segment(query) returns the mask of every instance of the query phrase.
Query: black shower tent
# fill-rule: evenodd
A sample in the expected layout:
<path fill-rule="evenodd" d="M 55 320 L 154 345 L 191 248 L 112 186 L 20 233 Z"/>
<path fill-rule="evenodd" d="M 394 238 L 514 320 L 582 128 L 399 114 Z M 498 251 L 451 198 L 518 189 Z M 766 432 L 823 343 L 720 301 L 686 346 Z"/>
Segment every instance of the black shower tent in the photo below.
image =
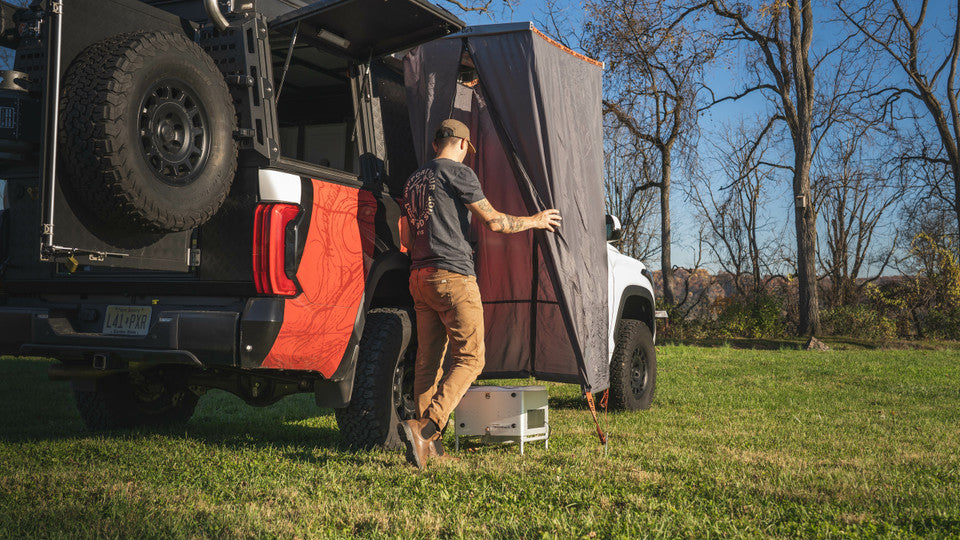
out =
<path fill-rule="evenodd" d="M 558 208 L 564 220 L 559 233 L 531 231 L 510 235 L 493 233 L 474 223 L 477 242 L 477 275 L 485 310 L 486 346 L 485 377 L 512 377 L 530 375 L 543 380 L 579 383 L 593 393 L 608 388 L 608 305 L 605 209 L 602 173 L 601 64 L 560 46 L 527 23 L 476 27 L 418 47 L 404 57 L 405 78 L 415 150 L 420 164 L 432 158 L 431 142 L 435 128 L 444 118 L 457 118 L 468 125 L 479 153 L 466 162 L 477 172 L 486 196 L 494 207 L 509 214 L 526 215 L 548 208 Z"/>

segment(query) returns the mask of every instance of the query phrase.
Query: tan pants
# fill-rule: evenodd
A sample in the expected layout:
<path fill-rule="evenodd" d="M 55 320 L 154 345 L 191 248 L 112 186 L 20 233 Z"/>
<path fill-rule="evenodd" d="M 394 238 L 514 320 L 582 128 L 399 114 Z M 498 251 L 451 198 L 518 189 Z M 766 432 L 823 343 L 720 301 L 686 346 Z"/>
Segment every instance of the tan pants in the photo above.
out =
<path fill-rule="evenodd" d="M 424 268 L 411 271 L 410 290 L 415 302 L 418 347 L 415 370 L 414 393 L 419 416 L 431 419 L 442 429 L 462 397 L 483 369 L 485 352 L 483 310 L 480 294 L 475 277 L 435 268 Z M 449 343 L 451 359 L 444 370 L 444 358 Z"/>

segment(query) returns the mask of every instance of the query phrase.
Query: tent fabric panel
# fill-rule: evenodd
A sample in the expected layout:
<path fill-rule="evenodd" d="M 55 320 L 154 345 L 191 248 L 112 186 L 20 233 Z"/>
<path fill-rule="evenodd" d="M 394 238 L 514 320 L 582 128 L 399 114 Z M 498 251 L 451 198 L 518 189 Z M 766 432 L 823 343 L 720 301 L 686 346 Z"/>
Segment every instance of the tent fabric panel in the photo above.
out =
<path fill-rule="evenodd" d="M 564 374 L 558 374 L 546 372 L 539 372 L 535 374 L 536 380 L 583 385 L 579 374 L 574 375 Z M 510 372 L 506 371 L 502 372 L 489 371 L 484 371 L 478 378 L 478 380 L 491 379 L 513 379 L 530 377 L 535 375 L 529 372 Z"/>
<path fill-rule="evenodd" d="M 574 319 L 584 358 L 588 386 L 595 392 L 608 388 L 608 382 L 607 255 L 603 174 L 602 95 L 602 68 L 572 56 L 552 43 L 534 35 L 533 40 L 542 102 L 549 119 L 547 138 L 556 206 L 567 219 L 569 226 L 560 232 L 571 241 L 563 244 L 563 239 L 548 235 L 545 250 L 554 252 L 554 261 L 561 277 L 560 293 Z"/>
<path fill-rule="evenodd" d="M 485 343 L 488 347 L 486 351 L 484 371 L 530 373 L 531 344 L 529 338 L 531 332 L 529 310 L 529 303 L 520 304 L 506 303 L 484 303 Z"/>
<path fill-rule="evenodd" d="M 570 320 L 563 322 L 572 326 L 572 348 L 578 356 L 585 386 L 594 391 L 608 387 L 607 296 L 606 246 L 602 173 L 602 133 L 600 68 L 571 56 L 530 32 L 468 38 L 468 49 L 475 63 L 485 95 L 493 112 L 501 120 L 505 146 L 514 148 L 539 198 L 540 209 L 551 207 L 559 209 L 565 221 L 559 234 L 537 234 L 545 249 L 547 269 L 559 279 L 557 291 Z M 537 370 L 546 368 L 540 365 L 538 352 Z M 537 322 L 538 335 L 543 326 Z"/>
<path fill-rule="evenodd" d="M 449 118 L 457 92 L 457 74 L 463 44 L 458 40 L 438 40 L 416 47 L 404 57 L 404 74 L 410 120 L 410 124 L 417 161 L 421 166 L 433 157 L 432 142 L 435 129 L 442 120 Z"/>
<path fill-rule="evenodd" d="M 554 285 L 553 278 L 546 264 L 541 263 L 538 268 L 539 272 L 539 276 L 537 280 L 537 299 L 541 301 L 557 303 L 559 299 L 556 286 Z M 543 246 L 538 246 L 538 257 L 542 262 L 546 256 L 543 252 Z"/>
<path fill-rule="evenodd" d="M 484 302 L 508 300 L 515 301 L 529 301 L 533 294 L 533 252 L 534 240 L 532 230 L 510 235 L 490 231 L 478 221 L 472 223 L 472 231 L 477 240 L 476 263 L 479 285 Z M 511 215 L 526 215 L 527 211 L 512 167 L 506 159 L 504 150 L 495 127 L 481 98 L 477 96 L 473 101 L 472 115 L 468 124 L 473 127 L 478 153 L 468 158 L 468 162 L 478 174 L 485 196 L 494 208 Z M 491 343 L 495 351 L 497 345 Z"/>
<path fill-rule="evenodd" d="M 582 380 L 582 374 L 577 363 L 572 358 L 573 345 L 564 323 L 561 305 L 554 303 L 538 303 L 536 313 L 536 347 L 534 351 L 535 359 L 533 366 L 538 378 L 543 373 L 552 373 L 560 375 L 572 376 Z"/>
<path fill-rule="evenodd" d="M 485 308 L 487 360 L 484 377 L 494 374 L 533 375 L 543 380 L 577 382 L 594 392 L 607 387 L 607 269 L 603 195 L 599 68 L 575 58 L 528 31 L 467 38 L 467 45 L 482 81 L 477 93 L 455 82 L 463 44 L 461 39 L 446 39 L 420 46 L 405 58 L 405 71 L 414 143 L 420 164 L 432 157 L 432 128 L 445 118 L 454 117 L 470 125 L 479 154 L 475 162 L 467 161 L 477 172 L 489 200 L 500 211 L 523 216 L 548 207 L 558 208 L 565 219 L 559 235 L 542 232 L 502 235 L 474 226 L 478 242 L 477 273 Z M 468 111 L 463 92 L 473 93 Z"/>
<path fill-rule="evenodd" d="M 534 294 L 534 275 L 539 272 L 539 260 L 534 259 L 535 244 L 532 230 L 514 234 L 503 234 L 490 231 L 476 220 L 471 227 L 476 239 L 476 267 L 478 282 L 486 314 L 491 314 L 485 335 L 488 369 L 500 372 L 508 371 L 533 373 L 532 354 L 534 325 L 536 321 L 531 320 L 531 300 Z M 472 98 L 468 125 L 472 126 L 472 137 L 478 149 L 478 154 L 468 157 L 468 162 L 478 174 L 486 197 L 496 209 L 512 215 L 524 215 L 528 213 L 513 168 L 507 159 L 498 133 L 481 96 L 471 90 Z"/>

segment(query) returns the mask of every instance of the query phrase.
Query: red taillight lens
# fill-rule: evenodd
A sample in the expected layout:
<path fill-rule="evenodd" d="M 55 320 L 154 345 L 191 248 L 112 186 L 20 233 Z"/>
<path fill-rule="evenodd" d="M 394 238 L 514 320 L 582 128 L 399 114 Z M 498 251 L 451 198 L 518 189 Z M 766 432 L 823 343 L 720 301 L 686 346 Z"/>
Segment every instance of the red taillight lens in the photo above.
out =
<path fill-rule="evenodd" d="M 290 204 L 267 204 L 256 207 L 253 246 L 253 272 L 257 293 L 293 296 L 297 294 L 297 283 L 286 274 L 286 231 L 288 226 L 298 215 L 300 210 L 299 206 Z"/>

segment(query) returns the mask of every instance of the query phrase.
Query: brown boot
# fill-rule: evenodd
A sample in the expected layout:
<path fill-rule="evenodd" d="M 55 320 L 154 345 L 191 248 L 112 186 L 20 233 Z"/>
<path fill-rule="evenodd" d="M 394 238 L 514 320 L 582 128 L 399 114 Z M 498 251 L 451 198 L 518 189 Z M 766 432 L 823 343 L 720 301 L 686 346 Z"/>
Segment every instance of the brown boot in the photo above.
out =
<path fill-rule="evenodd" d="M 431 455 L 436 455 L 436 450 L 433 443 L 439 438 L 440 432 L 429 438 L 424 438 L 421 433 L 424 427 L 430 419 L 413 419 L 400 422 L 397 427 L 399 436 L 404 442 L 406 446 L 406 457 L 409 462 L 419 468 L 423 469 Z"/>
<path fill-rule="evenodd" d="M 456 462 L 460 459 L 450 455 L 445 452 L 442 443 L 442 439 L 439 438 L 433 442 L 431 455 L 431 459 L 435 459 L 442 462 Z"/>

